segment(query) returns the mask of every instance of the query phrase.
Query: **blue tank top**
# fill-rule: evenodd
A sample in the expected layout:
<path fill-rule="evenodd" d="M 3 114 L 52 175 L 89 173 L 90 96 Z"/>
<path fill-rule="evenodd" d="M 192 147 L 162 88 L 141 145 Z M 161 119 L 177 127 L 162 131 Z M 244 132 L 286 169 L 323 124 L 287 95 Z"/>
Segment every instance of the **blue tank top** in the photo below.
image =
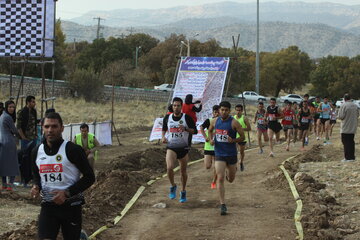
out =
<path fill-rule="evenodd" d="M 236 133 L 232 128 L 232 123 L 233 117 L 230 116 L 226 121 L 223 121 L 220 116 L 217 119 L 215 125 L 215 156 L 225 157 L 230 156 L 237 156 L 237 154 L 236 143 L 230 143 L 228 142 L 228 138 L 229 136 L 234 139 L 236 138 Z"/>
<path fill-rule="evenodd" d="M 322 107 L 321 118 L 328 119 L 330 119 L 330 113 L 331 109 L 330 104 L 328 104 L 322 103 Z"/>

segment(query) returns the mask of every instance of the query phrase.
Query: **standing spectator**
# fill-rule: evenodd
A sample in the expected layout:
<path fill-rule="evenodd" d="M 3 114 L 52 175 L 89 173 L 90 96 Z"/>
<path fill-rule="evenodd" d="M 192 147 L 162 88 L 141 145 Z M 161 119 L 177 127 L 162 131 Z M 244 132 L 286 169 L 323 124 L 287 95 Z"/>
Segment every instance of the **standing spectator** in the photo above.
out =
<path fill-rule="evenodd" d="M 185 98 L 185 104 L 183 104 L 182 108 L 182 112 L 188 115 L 192 118 L 196 125 L 197 119 L 196 113 L 200 112 L 202 110 L 202 106 L 201 101 L 197 101 L 193 103 L 193 95 L 191 94 L 187 94 Z M 200 106 L 198 107 L 195 106 L 195 104 L 200 104 Z"/>
<path fill-rule="evenodd" d="M 341 161 L 344 162 L 355 161 L 355 146 L 354 137 L 357 130 L 359 113 L 359 110 L 356 104 L 352 102 L 349 94 L 344 94 L 344 102 L 341 106 L 338 113 L 338 117 L 341 121 L 341 132 L 340 130 L 343 146 L 344 144 L 344 152 L 345 158 Z"/>
<path fill-rule="evenodd" d="M 14 135 L 18 135 L 18 132 L 16 128 L 14 123 L 16 119 L 15 103 L 12 101 L 7 101 L 5 104 L 5 110 L 0 117 L 0 175 L 2 178 L 2 189 L 13 190 L 13 185 L 15 176 L 19 175 L 19 168 L 17 154 L 17 150 L 16 143 Z M 8 185 L 7 181 L 7 177 L 11 178 Z"/>
<path fill-rule="evenodd" d="M 73 139 L 73 143 L 74 143 L 81 146 L 85 152 L 88 160 L 92 169 L 94 169 L 95 161 L 97 158 L 97 149 L 100 145 L 94 134 L 90 133 L 89 132 L 89 126 L 85 123 L 80 126 L 80 129 L 81 133 L 76 134 L 75 138 Z"/>
<path fill-rule="evenodd" d="M 32 148 L 35 146 L 37 137 L 37 115 L 35 107 L 36 106 L 35 97 L 33 96 L 27 96 L 26 99 L 26 106 L 18 112 L 17 125 L 16 125 L 20 135 L 21 139 L 21 148 L 22 150 L 28 147 L 28 145 L 35 145 L 30 148 Z"/>

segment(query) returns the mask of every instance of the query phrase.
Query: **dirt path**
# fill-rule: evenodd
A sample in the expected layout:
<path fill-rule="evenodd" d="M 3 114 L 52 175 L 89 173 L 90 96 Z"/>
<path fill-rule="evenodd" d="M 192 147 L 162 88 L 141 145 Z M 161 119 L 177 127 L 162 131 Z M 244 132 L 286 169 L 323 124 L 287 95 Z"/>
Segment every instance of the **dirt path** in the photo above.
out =
<path fill-rule="evenodd" d="M 246 153 L 245 172 L 237 172 L 237 177 L 233 184 L 226 183 L 226 195 L 228 210 L 228 216 L 220 216 L 217 191 L 210 189 L 210 172 L 205 170 L 202 163 L 195 164 L 189 167 L 188 195 L 188 202 L 182 205 L 176 200 L 171 200 L 167 198 L 169 183 L 167 178 L 162 179 L 147 189 L 134 207 L 122 221 L 116 226 L 99 235 L 97 239 L 204 239 L 296 239 L 296 233 L 293 217 L 295 206 L 295 202 L 288 187 L 281 188 L 273 187 L 274 183 L 266 183 L 267 179 L 275 172 L 279 172 L 278 165 L 285 159 L 300 152 L 298 145 L 289 152 L 284 151 L 284 145 L 277 145 L 276 150 L 276 157 L 269 159 L 266 154 L 260 155 L 254 150 Z M 165 210 L 151 207 L 159 202 L 167 204 Z M 176 180 L 179 184 L 179 174 L 177 173 Z"/>

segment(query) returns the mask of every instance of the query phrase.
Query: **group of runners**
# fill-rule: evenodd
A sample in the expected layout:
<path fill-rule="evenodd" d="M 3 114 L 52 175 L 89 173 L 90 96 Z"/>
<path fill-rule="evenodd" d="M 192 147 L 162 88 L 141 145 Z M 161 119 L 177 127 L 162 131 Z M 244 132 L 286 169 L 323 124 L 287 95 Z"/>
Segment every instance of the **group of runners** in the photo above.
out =
<path fill-rule="evenodd" d="M 274 135 L 276 143 L 280 143 L 280 133 L 283 129 L 286 143 L 286 151 L 289 151 L 291 142 L 301 141 L 302 143 L 301 150 L 305 150 L 305 146 L 309 144 L 309 134 L 314 133 L 317 141 L 324 137 L 323 142 L 325 145 L 331 143 L 330 138 L 333 128 L 336 123 L 337 114 L 335 104 L 329 102 L 328 97 L 324 97 L 322 102 L 320 97 L 316 97 L 313 101 L 309 100 L 309 95 L 305 93 L 304 100 L 299 103 L 295 102 L 285 101 L 283 109 L 276 104 L 276 99 L 271 97 L 269 105 L 265 111 L 264 102 L 259 102 L 257 111 L 256 111 L 253 122 L 257 125 L 257 135 L 260 154 L 264 153 L 262 138 L 265 142 L 269 142 L 270 151 L 269 156 L 274 158 Z"/>
<path fill-rule="evenodd" d="M 275 98 L 271 98 L 266 110 L 263 102 L 259 102 L 253 121 L 256 126 L 259 154 L 264 154 L 264 145 L 262 139 L 269 144 L 270 151 L 269 156 L 274 157 L 274 143 L 280 143 L 280 133 L 283 128 L 286 144 L 286 151 L 289 151 L 291 142 L 302 141 L 301 150 L 305 150 L 305 146 L 309 143 L 309 135 L 312 131 L 318 141 L 324 136 L 324 144 L 330 144 L 332 129 L 336 122 L 336 107 L 325 96 L 322 102 L 319 96 L 312 101 L 309 100 L 309 95 L 305 94 L 304 99 L 300 104 L 286 101 L 283 107 L 278 106 Z M 224 101 L 212 107 L 212 117 L 204 121 L 199 130 L 205 139 L 204 152 L 205 169 L 210 169 L 214 166 L 211 188 L 218 189 L 221 215 L 227 215 L 227 208 L 225 202 L 225 192 L 224 181 L 233 182 L 238 169 L 244 171 L 245 148 L 248 141 L 248 132 L 252 130 L 250 120 L 243 113 L 244 107 L 240 104 L 235 106 L 235 114 L 231 116 L 231 103 Z M 166 160 L 167 166 L 167 174 L 171 184 L 169 198 L 174 200 L 177 196 L 177 186 L 174 179 L 174 169 L 176 161 L 179 160 L 182 187 L 179 200 L 182 204 L 187 201 L 186 194 L 188 153 L 191 146 L 192 135 L 197 133 L 195 121 L 186 114 L 182 113 L 182 99 L 175 97 L 172 103 L 173 112 L 168 114 L 163 121 L 162 142 L 167 144 Z M 241 157 L 238 162 L 238 153 Z"/>

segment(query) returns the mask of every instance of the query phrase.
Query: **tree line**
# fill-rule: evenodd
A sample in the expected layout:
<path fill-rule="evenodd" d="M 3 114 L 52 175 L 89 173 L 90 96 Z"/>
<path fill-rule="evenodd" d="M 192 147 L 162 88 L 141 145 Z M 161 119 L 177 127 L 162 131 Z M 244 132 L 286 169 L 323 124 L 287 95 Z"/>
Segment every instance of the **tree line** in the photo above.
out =
<path fill-rule="evenodd" d="M 67 80 L 72 88 L 88 100 L 93 99 L 101 89 L 103 84 L 112 84 L 131 87 L 151 88 L 155 85 L 172 82 L 176 69 L 178 57 L 186 55 L 186 46 L 181 46 L 182 41 L 186 42 L 186 36 L 173 34 L 161 41 L 149 35 L 141 33 L 133 34 L 120 38 L 115 37 L 97 39 L 92 42 L 65 42 L 66 37 L 61 28 L 61 23 L 59 19 L 56 23 L 55 58 L 55 78 Z M 330 56 L 315 60 L 310 58 L 308 54 L 302 51 L 296 46 L 290 46 L 275 52 L 260 52 L 260 93 L 277 97 L 281 91 L 290 92 L 300 89 L 307 83 L 312 83 L 311 94 L 323 96 L 327 95 L 333 98 L 339 98 L 347 91 L 355 98 L 360 98 L 360 55 L 353 58 L 338 56 Z M 234 49 L 223 48 L 216 39 L 209 39 L 203 42 L 196 40 L 190 40 L 191 56 L 204 57 L 231 57 L 229 72 L 230 81 L 229 94 L 234 95 L 246 90 L 255 90 L 255 53 L 242 48 L 237 49 L 236 56 Z M 28 65 L 25 72 L 25 76 L 41 77 L 40 66 Z M 8 59 L 0 59 L 0 72 L 8 75 L 10 67 Z M 21 75 L 21 64 L 12 65 L 12 74 Z M 50 65 L 46 65 L 45 72 L 47 79 L 52 77 L 52 69 Z"/>

